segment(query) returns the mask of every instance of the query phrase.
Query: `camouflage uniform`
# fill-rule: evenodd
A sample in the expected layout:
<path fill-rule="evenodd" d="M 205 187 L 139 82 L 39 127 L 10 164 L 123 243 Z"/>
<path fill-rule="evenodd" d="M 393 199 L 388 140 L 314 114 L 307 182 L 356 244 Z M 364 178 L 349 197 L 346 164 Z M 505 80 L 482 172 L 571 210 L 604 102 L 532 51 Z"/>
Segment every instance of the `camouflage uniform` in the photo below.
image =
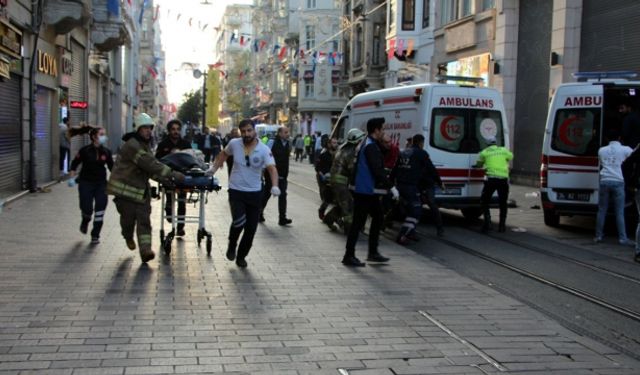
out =
<path fill-rule="evenodd" d="M 127 142 L 122 146 L 107 185 L 107 194 L 115 196 L 114 202 L 119 213 L 122 235 L 128 243 L 133 240 L 134 229 L 136 230 L 140 254 L 143 262 L 153 259 L 154 255 L 151 246 L 152 230 L 150 220 L 151 209 L 149 187 L 149 178 L 160 180 L 167 180 L 175 174 L 181 174 L 172 171 L 169 167 L 159 162 L 154 156 L 148 143 L 135 133 L 129 133 L 122 138 Z"/>
<path fill-rule="evenodd" d="M 352 221 L 353 209 L 353 198 L 348 188 L 349 178 L 354 168 L 356 157 L 356 148 L 357 144 L 347 142 L 338 149 L 333 161 L 330 173 L 330 184 L 333 195 L 333 200 L 336 205 L 329 212 L 325 217 L 326 221 L 337 222 L 342 221 L 343 228 L 347 233 Z"/>

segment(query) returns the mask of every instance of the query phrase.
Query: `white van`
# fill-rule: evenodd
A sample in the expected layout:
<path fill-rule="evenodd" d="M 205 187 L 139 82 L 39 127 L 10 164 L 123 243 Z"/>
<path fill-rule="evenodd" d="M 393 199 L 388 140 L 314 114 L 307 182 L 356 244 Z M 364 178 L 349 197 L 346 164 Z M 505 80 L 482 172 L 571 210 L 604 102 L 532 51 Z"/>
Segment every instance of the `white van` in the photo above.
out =
<path fill-rule="evenodd" d="M 579 80 L 589 79 L 593 81 L 561 84 L 557 89 L 550 104 L 543 143 L 540 173 L 540 189 L 545 224 L 549 226 L 559 226 L 560 216 L 585 215 L 596 215 L 598 202 L 599 172 L 598 151 L 610 129 L 621 132 L 623 117 L 618 111 L 619 106 L 628 101 L 636 102 L 635 108 L 640 109 L 640 82 L 627 81 L 621 77 L 635 77 L 635 73 L 627 72 L 592 72 L 573 74 Z"/>
<path fill-rule="evenodd" d="M 484 177 L 484 170 L 471 167 L 476 163 L 479 152 L 487 146 L 487 139 L 495 137 L 499 145 L 508 146 L 509 135 L 502 98 L 497 90 L 490 88 L 448 84 L 426 83 L 379 90 L 360 94 L 350 100 L 343 111 L 334 129 L 332 136 L 342 140 L 349 129 L 358 128 L 366 132 L 366 124 L 369 119 L 377 117 L 385 117 L 384 131 L 391 136 L 394 143 L 403 149 L 407 139 L 417 134 L 423 134 L 425 138 L 425 147 L 447 188 L 446 191 L 436 191 L 436 197 L 440 206 L 446 208 L 461 209 L 464 216 L 468 218 L 477 218 L 481 215 L 480 200 Z"/>

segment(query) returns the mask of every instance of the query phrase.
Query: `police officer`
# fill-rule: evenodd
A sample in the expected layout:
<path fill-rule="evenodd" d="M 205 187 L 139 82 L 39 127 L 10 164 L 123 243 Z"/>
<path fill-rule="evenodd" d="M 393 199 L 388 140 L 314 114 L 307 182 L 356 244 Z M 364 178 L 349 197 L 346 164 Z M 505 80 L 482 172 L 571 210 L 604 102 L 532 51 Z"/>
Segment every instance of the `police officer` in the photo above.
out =
<path fill-rule="evenodd" d="M 278 186 L 280 190 L 280 195 L 278 196 L 279 226 L 285 226 L 291 224 L 292 220 L 288 218 L 286 214 L 287 208 L 287 194 L 289 166 L 289 162 L 292 146 L 289 140 L 289 130 L 285 125 L 278 128 L 275 139 L 268 140 L 267 145 L 271 150 L 275 163 L 278 174 Z M 260 221 L 263 222 L 265 221 L 263 212 L 271 195 L 272 182 L 267 171 L 264 177 L 264 184 L 262 192 L 262 209 L 260 215 Z"/>
<path fill-rule="evenodd" d="M 397 237 L 397 242 L 403 245 L 408 244 L 408 239 L 417 241 L 416 227 L 422 214 L 422 206 L 421 191 L 424 192 L 435 222 L 438 235 L 442 236 L 444 232 L 440 212 L 435 200 L 435 184 L 438 184 L 444 191 L 444 186 L 439 175 L 428 154 L 423 148 L 424 144 L 424 135 L 416 134 L 412 139 L 412 146 L 401 152 L 397 163 L 393 171 L 392 175 L 400 195 L 405 203 L 407 215 Z"/>
<path fill-rule="evenodd" d="M 359 234 L 366 222 L 367 216 L 371 216 L 371 224 L 369 232 L 369 250 L 367 260 L 373 262 L 387 262 L 389 258 L 382 256 L 378 250 L 378 241 L 383 218 L 383 213 L 380 199 L 389 192 L 390 185 L 389 180 L 384 168 L 382 153 L 378 144 L 384 133 L 382 129 L 385 122 L 385 118 L 372 118 L 367 121 L 367 138 L 358 146 L 355 169 L 350 179 L 350 187 L 353 191 L 354 203 L 353 221 L 348 234 L 345 254 L 342 261 L 344 265 L 352 267 L 361 267 L 366 265 L 355 257 L 355 247 Z"/>
<path fill-rule="evenodd" d="M 158 160 L 174 152 L 182 150 L 191 149 L 191 144 L 181 136 L 182 123 L 177 119 L 172 119 L 167 124 L 167 136 L 158 144 L 155 156 Z M 185 236 L 184 225 L 185 227 L 184 219 L 186 212 L 186 193 L 182 192 L 177 194 L 178 207 L 177 208 L 178 219 L 177 230 L 177 236 Z M 168 221 L 171 222 L 171 218 L 173 214 L 172 209 L 173 199 L 172 195 L 167 195 L 165 205 L 165 213 Z"/>
<path fill-rule="evenodd" d="M 106 169 L 112 170 L 114 164 L 111 151 L 103 145 L 107 143 L 107 137 L 102 127 L 92 128 L 89 132 L 89 136 L 92 143 L 80 149 L 71 163 L 70 170 L 71 179 L 75 179 L 77 167 L 82 166 L 78 179 L 78 188 L 82 218 L 80 229 L 80 233 L 87 234 L 88 227 L 95 209 L 95 213 L 91 235 L 91 244 L 98 244 L 108 199 L 106 192 L 107 178 Z"/>
<path fill-rule="evenodd" d="M 315 165 L 316 177 L 322 202 L 318 211 L 319 217 L 331 230 L 335 230 L 334 222 L 339 218 L 331 216 L 327 219 L 325 212 L 328 207 L 333 201 L 329 179 L 330 179 L 330 173 L 337 144 L 337 139 L 333 138 L 325 142 L 325 146 L 319 154 Z"/>
<path fill-rule="evenodd" d="M 507 201 L 509 192 L 509 161 L 513 160 L 513 155 L 506 147 L 497 146 L 497 141 L 495 137 L 491 137 L 486 139 L 489 146 L 480 152 L 477 163 L 473 166 L 479 168 L 484 166 L 485 172 L 485 178 L 483 190 L 481 196 L 481 202 L 484 215 L 484 223 L 482 229 L 482 233 L 487 233 L 491 228 L 491 221 L 489 205 L 494 192 L 498 191 L 499 207 L 500 212 L 499 223 L 499 232 L 506 232 Z"/>
<path fill-rule="evenodd" d="M 338 223 L 342 224 L 345 234 L 347 234 L 351 225 L 353 216 L 353 197 L 349 189 L 349 179 L 353 172 L 356 156 L 356 146 L 367 136 L 362 130 L 355 128 L 348 131 L 346 142 L 340 146 L 335 155 L 330 172 L 330 185 L 335 205 L 332 209 L 324 218 L 338 216 Z"/>
<path fill-rule="evenodd" d="M 134 250 L 136 246 L 133 236 L 136 229 L 141 260 L 146 263 L 156 257 L 151 247 L 152 231 L 150 220 L 151 211 L 149 178 L 165 181 L 184 181 L 184 175 L 171 169 L 157 160 L 152 153 L 149 145 L 154 124 L 152 119 L 147 113 L 140 113 L 135 119 L 136 131 L 127 134 L 122 138 L 125 142 L 120 151 L 107 185 L 107 193 L 115 196 L 114 202 L 120 215 L 120 222 L 122 234 L 129 249 Z"/>

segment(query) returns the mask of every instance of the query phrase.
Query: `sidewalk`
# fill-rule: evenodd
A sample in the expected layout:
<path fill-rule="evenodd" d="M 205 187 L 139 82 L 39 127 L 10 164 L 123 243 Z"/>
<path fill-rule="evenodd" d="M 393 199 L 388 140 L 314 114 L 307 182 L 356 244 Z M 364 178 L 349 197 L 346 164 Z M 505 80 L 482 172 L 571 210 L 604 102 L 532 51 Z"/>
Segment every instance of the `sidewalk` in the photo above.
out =
<path fill-rule="evenodd" d="M 187 225 L 187 237 L 174 243 L 171 257 L 159 256 L 147 266 L 141 265 L 137 252 L 128 251 L 120 235 L 115 206 L 109 202 L 100 246 L 90 248 L 87 237 L 78 233 L 79 215 L 76 190 L 57 184 L 50 193 L 32 194 L 5 207 L 0 216 L 1 259 L 0 266 L 0 374 L 143 374 L 206 373 L 262 374 L 339 374 L 338 369 L 347 369 L 349 375 L 526 373 L 531 374 L 639 374 L 640 364 L 592 340 L 570 332 L 531 308 L 384 239 L 380 251 L 392 258 L 391 264 L 352 270 L 341 265 L 345 236 L 329 232 L 316 218 L 317 203 L 290 192 L 289 212 L 294 221 L 289 229 L 277 226 L 276 200 L 270 202 L 265 223 L 259 226 L 246 271 L 223 259 L 229 220 L 226 192 L 209 195 L 207 224 L 214 237 L 212 257 L 195 245 L 196 227 Z M 154 249 L 159 249 L 159 202 L 153 204 Z M 365 238 L 361 238 L 357 253 L 365 258 Z"/>

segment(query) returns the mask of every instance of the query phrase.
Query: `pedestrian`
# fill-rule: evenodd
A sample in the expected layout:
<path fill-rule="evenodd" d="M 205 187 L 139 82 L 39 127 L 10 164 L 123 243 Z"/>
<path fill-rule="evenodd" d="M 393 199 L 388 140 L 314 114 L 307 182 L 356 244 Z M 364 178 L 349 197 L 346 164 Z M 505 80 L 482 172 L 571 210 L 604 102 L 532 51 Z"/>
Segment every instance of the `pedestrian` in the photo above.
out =
<path fill-rule="evenodd" d="M 332 196 L 330 182 L 330 174 L 334 156 L 337 146 L 337 138 L 331 138 L 320 152 L 317 158 L 315 168 L 316 174 L 316 178 L 319 189 L 321 201 L 322 202 L 318 210 L 319 218 L 332 230 L 336 230 L 334 223 L 338 218 L 334 216 L 326 217 L 325 214 L 326 210 L 333 201 Z"/>
<path fill-rule="evenodd" d="M 305 151 L 306 156 L 311 160 L 311 141 L 312 143 L 311 136 L 308 134 L 306 134 L 303 139 Z"/>
<path fill-rule="evenodd" d="M 636 146 L 631 155 L 627 158 L 623 164 L 623 170 L 626 165 L 631 172 L 627 185 L 631 186 L 634 190 L 635 194 L 634 195 L 636 208 L 640 218 L 640 147 Z M 635 240 L 635 250 L 634 261 L 640 263 L 640 221 L 639 221 L 636 228 Z"/>
<path fill-rule="evenodd" d="M 144 264 L 155 257 L 152 247 L 152 230 L 150 220 L 151 209 L 149 177 L 165 183 L 178 182 L 184 181 L 184 174 L 171 169 L 157 160 L 151 151 L 149 144 L 154 123 L 151 117 L 144 112 L 136 116 L 134 125 L 136 131 L 123 135 L 124 144 L 120 149 L 117 159 L 107 184 L 107 193 L 115 196 L 114 202 L 120 215 L 121 232 L 129 249 L 133 250 L 137 247 L 133 238 L 135 229 L 137 233 L 140 257 Z"/>
<path fill-rule="evenodd" d="M 622 163 L 633 153 L 633 149 L 628 146 L 621 145 L 619 132 L 615 130 L 610 130 L 607 135 L 609 142 L 607 146 L 601 147 L 598 151 L 598 157 L 600 166 L 600 170 L 599 174 L 600 178 L 598 196 L 598 209 L 596 225 L 596 232 L 594 240 L 597 243 L 602 242 L 605 220 L 608 210 L 610 198 L 612 199 L 618 234 L 618 240 L 621 245 L 636 245 L 633 241 L 629 240 L 626 233 L 624 209 L 625 201 L 625 183 L 622 172 Z"/>
<path fill-rule="evenodd" d="M 349 181 L 354 169 L 356 157 L 356 146 L 367 136 L 362 130 L 355 128 L 348 131 L 346 142 L 337 149 L 330 171 L 330 186 L 335 206 L 325 215 L 325 219 L 328 215 L 330 221 L 336 216 L 339 218 L 337 222 L 342 225 L 345 234 L 348 234 L 352 223 L 353 213 L 353 197 L 349 189 Z"/>
<path fill-rule="evenodd" d="M 424 149 L 424 135 L 416 134 L 412 140 L 412 146 L 402 151 L 392 173 L 392 178 L 406 207 L 406 217 L 395 241 L 406 246 L 410 240 L 419 241 L 416 231 L 416 227 L 422 214 L 422 196 L 424 195 L 429 206 L 437 229 L 437 235 L 441 237 L 444 233 L 441 215 L 435 200 L 435 188 L 436 184 L 444 190 L 444 186 L 440 177 L 428 154 Z"/>
<path fill-rule="evenodd" d="M 207 164 L 211 159 L 212 153 L 212 149 L 210 133 L 210 129 L 207 127 L 205 127 L 203 132 L 196 137 L 196 143 L 199 150 L 201 150 L 204 156 L 204 160 Z"/>
<path fill-rule="evenodd" d="M 354 205 L 353 223 L 348 234 L 345 253 L 342 263 L 347 266 L 356 267 L 361 267 L 366 265 L 355 257 L 355 247 L 359 234 L 366 222 L 367 216 L 371 216 L 371 224 L 369 232 L 369 248 L 367 260 L 373 262 L 387 262 L 389 258 L 382 256 L 378 250 L 378 242 L 383 216 L 380 198 L 388 193 L 390 186 L 388 177 L 384 169 L 383 156 L 378 143 L 384 134 L 382 129 L 385 122 L 385 118 L 372 118 L 367 121 L 367 137 L 358 147 L 355 169 L 350 180 L 350 187 L 353 191 Z"/>
<path fill-rule="evenodd" d="M 295 161 L 302 161 L 304 158 L 304 141 L 303 137 L 299 134 L 298 134 L 293 141 L 295 149 Z"/>
<path fill-rule="evenodd" d="M 65 163 L 70 155 L 70 143 L 69 126 L 69 122 L 68 117 L 64 117 L 59 125 L 59 164 L 60 176 L 64 176 L 66 174 L 65 167 Z"/>
<path fill-rule="evenodd" d="M 112 170 L 114 164 L 111 151 L 105 146 L 107 139 L 104 128 L 98 127 L 90 129 L 89 134 L 91 144 L 85 146 L 79 150 L 70 165 L 70 181 L 72 186 L 75 180 L 77 168 L 82 165 L 79 175 L 77 179 L 81 214 L 82 216 L 80 227 L 80 231 L 83 235 L 87 233 L 89 224 L 93 215 L 93 227 L 91 233 L 91 244 L 98 244 L 103 223 L 105 211 L 108 203 L 108 198 L 106 193 L 107 177 L 106 169 Z"/>
<path fill-rule="evenodd" d="M 240 137 L 240 133 L 239 128 L 235 127 L 231 129 L 231 130 L 225 137 L 225 139 L 223 139 L 223 147 L 226 147 L 231 140 Z M 233 166 L 234 161 L 233 160 L 233 155 L 229 155 L 227 158 L 226 163 L 227 167 L 228 177 L 232 174 L 231 173 Z"/>
<path fill-rule="evenodd" d="M 619 113 L 624 116 L 622 124 L 622 143 L 627 146 L 634 148 L 640 143 L 640 114 L 637 110 L 635 105 L 630 99 L 621 104 L 618 108 Z"/>
<path fill-rule="evenodd" d="M 191 149 L 191 144 L 181 136 L 182 123 L 177 119 L 172 119 L 167 124 L 167 135 L 158 145 L 155 156 L 158 160 L 170 154 L 178 151 Z M 180 237 L 185 235 L 184 227 L 185 227 L 186 203 L 186 192 L 179 192 L 177 195 L 177 231 L 176 235 Z M 172 208 L 173 204 L 173 194 L 167 194 L 165 204 L 165 215 L 168 221 L 171 222 L 173 218 L 173 212 Z"/>
<path fill-rule="evenodd" d="M 497 141 L 495 136 L 491 136 L 486 139 L 488 146 L 480 152 L 474 168 L 479 168 L 483 167 L 485 171 L 485 177 L 483 189 L 481 195 L 481 206 L 484 216 L 484 221 L 482 229 L 482 233 L 487 233 L 492 229 L 490 210 L 489 206 L 494 192 L 498 192 L 499 208 L 499 232 L 506 232 L 507 201 L 509 193 L 509 163 L 513 158 L 513 154 L 506 148 L 501 146 L 497 146 Z"/>
<path fill-rule="evenodd" d="M 405 148 L 406 149 L 411 148 L 412 146 L 412 137 L 410 137 L 406 139 Z"/>
<path fill-rule="evenodd" d="M 230 227 L 228 248 L 226 254 L 227 259 L 236 261 L 236 265 L 242 268 L 247 267 L 246 258 L 250 250 L 257 227 L 261 209 L 262 187 L 261 177 L 264 169 L 268 170 L 272 182 L 271 194 L 279 197 L 280 191 L 278 184 L 278 175 L 273 156 L 270 149 L 257 138 L 254 121 L 245 118 L 239 124 L 241 138 L 231 140 L 215 161 L 213 167 L 213 172 L 220 168 L 230 155 L 234 157 L 234 163 L 229 180 L 229 202 L 232 218 L 232 222 Z M 243 238 L 237 243 L 241 233 Z"/>
<path fill-rule="evenodd" d="M 267 145 L 271 150 L 272 155 L 275 161 L 278 177 L 278 185 L 280 192 L 278 198 L 279 226 L 285 226 L 291 224 L 292 220 L 288 218 L 286 214 L 287 208 L 287 193 L 290 155 L 292 146 L 289 140 L 289 129 L 285 126 L 279 127 L 275 138 L 268 141 Z M 260 222 L 265 222 L 264 210 L 270 198 L 272 185 L 268 170 L 264 176 L 264 183 L 262 191 L 262 207 L 260 215 Z"/>

